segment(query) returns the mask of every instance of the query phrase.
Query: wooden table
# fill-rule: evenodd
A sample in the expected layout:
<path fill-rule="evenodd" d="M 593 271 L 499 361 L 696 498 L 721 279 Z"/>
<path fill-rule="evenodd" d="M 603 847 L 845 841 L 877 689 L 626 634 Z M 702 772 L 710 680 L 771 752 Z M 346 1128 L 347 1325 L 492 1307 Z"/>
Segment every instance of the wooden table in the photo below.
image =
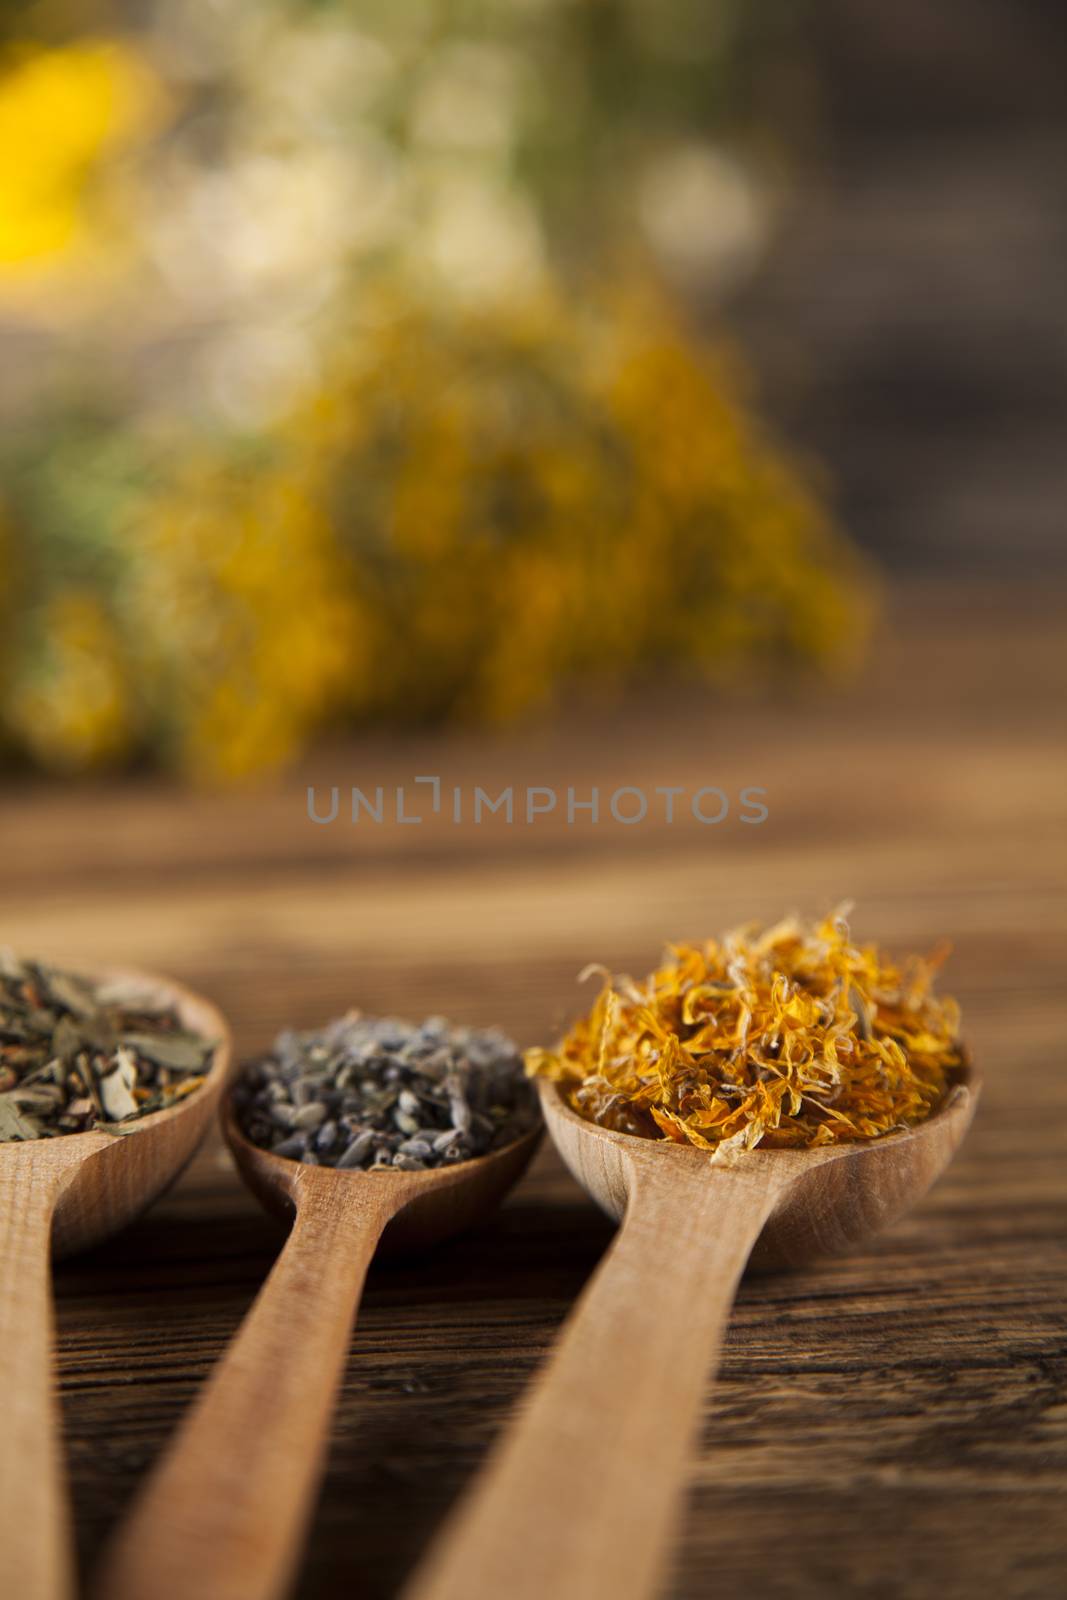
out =
<path fill-rule="evenodd" d="M 199 985 L 231 1014 L 242 1053 L 255 1052 L 284 1024 L 310 1025 L 348 1006 L 503 1023 L 523 1044 L 550 1038 L 584 1000 L 574 975 L 589 960 L 644 972 L 667 939 L 704 935 L 740 920 L 856 900 L 855 930 L 899 948 L 955 941 L 948 977 L 987 1083 L 977 1122 L 959 1160 L 918 1212 L 862 1254 L 792 1275 L 744 1282 L 693 1470 L 693 1493 L 671 1586 L 674 1596 L 1046 1596 L 1067 1581 L 1067 1475 L 1064 988 L 1067 960 L 1059 595 L 934 591 L 900 594 L 863 684 L 775 705 L 647 695 L 624 712 L 568 714 L 557 727 L 493 742 L 473 737 L 361 741 L 264 793 L 189 797 L 159 782 L 9 789 L 2 802 L 4 938 L 55 959 L 140 962 Z M 478 1463 L 611 1236 L 549 1150 L 495 1221 L 423 1259 L 373 1270 L 351 1356 L 301 1596 L 390 1596 Z M 171 1194 L 123 1237 L 57 1271 L 61 1382 L 81 1559 L 87 1565 L 252 1300 L 279 1242 L 214 1141 Z M 541 821 L 455 826 L 446 811 L 415 826 L 310 823 L 304 786 L 396 785 L 433 772 L 461 786 L 600 785 L 604 801 L 618 785 L 765 786 L 771 815 L 764 826 Z"/>

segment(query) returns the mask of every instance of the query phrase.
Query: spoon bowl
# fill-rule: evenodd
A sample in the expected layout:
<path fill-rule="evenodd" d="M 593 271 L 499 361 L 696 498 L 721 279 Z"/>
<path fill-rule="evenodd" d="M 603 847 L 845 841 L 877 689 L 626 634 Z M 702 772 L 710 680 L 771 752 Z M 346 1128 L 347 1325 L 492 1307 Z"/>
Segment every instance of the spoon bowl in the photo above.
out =
<path fill-rule="evenodd" d="M 214 1005 L 179 984 L 145 973 L 124 969 L 86 971 L 86 976 L 149 1005 L 175 1008 L 184 1027 L 216 1045 L 211 1065 L 201 1086 L 171 1105 L 123 1125 L 121 1132 L 92 1131 L 29 1141 L 0 1143 L 0 1388 L 5 1410 L 5 1427 L 0 1454 L 0 1546 L 5 1552 L 5 1574 L 19 1600 L 65 1600 L 73 1585 L 69 1520 L 62 1483 L 52 1368 L 51 1254 L 62 1256 L 99 1243 L 137 1216 L 174 1180 L 194 1152 L 213 1115 L 231 1063 L 229 1026 Z"/>
<path fill-rule="evenodd" d="M 89 1248 L 121 1229 L 153 1203 L 180 1175 L 212 1122 L 231 1067 L 232 1047 L 228 1025 L 216 1006 L 176 982 L 128 970 L 90 974 L 153 1006 L 172 1006 L 185 1029 L 217 1044 L 210 1067 L 200 1088 L 170 1105 L 126 1124 L 121 1135 L 93 1132 L 16 1146 L 0 1145 L 0 1158 L 9 1150 L 30 1152 L 70 1173 L 57 1198 L 53 1217 L 52 1252 L 58 1258 Z"/>
<path fill-rule="evenodd" d="M 969 1071 L 930 1118 L 910 1128 L 874 1140 L 801 1149 L 754 1149 L 733 1157 L 734 1170 L 774 1189 L 777 1199 L 752 1249 L 748 1264 L 757 1271 L 799 1266 L 821 1256 L 842 1253 L 865 1241 L 910 1209 L 930 1187 L 954 1155 L 972 1120 L 978 1093 L 973 1073 Z M 603 1128 L 584 1119 L 567 1104 L 555 1083 L 541 1080 L 539 1088 L 545 1122 L 562 1159 L 579 1184 L 608 1216 L 621 1223 L 639 1170 L 671 1182 L 682 1165 L 699 1180 L 716 1176 L 707 1151 L 666 1140 L 644 1139 Z"/>
<path fill-rule="evenodd" d="M 859 1244 L 917 1201 L 950 1160 L 970 1124 L 978 1085 L 969 1073 L 932 1117 L 910 1129 L 869 1141 L 804 1149 L 736 1151 L 714 1162 L 707 1150 L 609 1131 L 578 1116 L 550 1082 L 539 1085 L 547 1127 L 567 1167 L 598 1205 L 621 1224 L 615 1240 L 567 1322 L 518 1417 L 495 1448 L 469 1494 L 405 1592 L 409 1600 L 537 1600 L 548 1594 L 555 1600 L 647 1600 L 662 1583 L 696 1425 L 739 1279 L 750 1257 L 759 1268 L 791 1266 Z"/>
<path fill-rule="evenodd" d="M 377 1249 L 384 1255 L 401 1255 L 427 1249 L 464 1230 L 493 1212 L 527 1167 L 542 1133 L 539 1126 L 517 1141 L 481 1157 L 422 1172 L 340 1170 L 326 1166 L 308 1166 L 273 1154 L 251 1143 L 241 1131 L 231 1098 L 224 1100 L 221 1113 L 222 1130 L 242 1178 L 267 1212 L 289 1225 L 304 1202 L 329 1207 L 340 1193 L 346 1210 L 358 1196 L 365 1199 L 367 1211 L 376 1212 L 383 1204 L 391 1209 Z"/>
<path fill-rule="evenodd" d="M 255 1146 L 241 1131 L 231 1099 L 222 1108 L 222 1128 L 243 1179 L 268 1211 L 292 1224 L 286 1243 L 245 1320 L 104 1557 L 95 1590 L 100 1600 L 178 1600 L 277 1600 L 288 1591 L 296 1569 L 324 1461 L 330 1424 L 366 1273 L 381 1239 L 390 1251 L 420 1251 L 488 1215 L 523 1173 L 542 1135 L 540 1124 L 515 1142 L 478 1158 L 430 1170 L 351 1170 L 298 1163 Z"/>

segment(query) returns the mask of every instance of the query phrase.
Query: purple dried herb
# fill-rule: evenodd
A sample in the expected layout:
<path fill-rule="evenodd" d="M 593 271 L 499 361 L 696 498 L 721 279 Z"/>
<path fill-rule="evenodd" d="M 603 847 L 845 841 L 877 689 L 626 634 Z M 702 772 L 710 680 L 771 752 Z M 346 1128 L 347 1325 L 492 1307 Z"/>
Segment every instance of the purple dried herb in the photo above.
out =
<path fill-rule="evenodd" d="M 517 1049 L 500 1031 L 454 1027 L 438 1016 L 418 1024 L 351 1013 L 317 1031 L 281 1033 L 268 1055 L 246 1064 L 233 1096 L 241 1131 L 257 1146 L 294 1160 L 352 1170 L 391 1168 L 420 1171 L 471 1159 L 512 1142 L 535 1125 L 540 1112 Z"/>

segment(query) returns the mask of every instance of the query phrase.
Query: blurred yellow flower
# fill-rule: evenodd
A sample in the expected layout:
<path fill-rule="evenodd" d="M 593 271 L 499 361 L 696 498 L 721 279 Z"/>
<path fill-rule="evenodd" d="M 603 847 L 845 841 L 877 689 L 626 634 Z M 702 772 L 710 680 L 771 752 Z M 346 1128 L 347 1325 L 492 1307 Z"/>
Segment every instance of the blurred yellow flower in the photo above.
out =
<path fill-rule="evenodd" d="M 801 668 L 832 672 L 846 668 L 865 638 L 872 600 L 863 565 L 794 466 L 768 443 L 740 400 L 731 370 L 648 285 L 582 301 L 544 294 L 505 310 L 447 311 L 392 297 L 336 348 L 328 375 L 308 401 L 253 444 L 189 448 L 173 472 L 145 471 L 110 521 L 86 526 L 78 546 L 97 587 L 72 593 L 61 576 L 70 528 L 20 582 L 37 584 L 28 644 L 10 658 L 0 692 L 8 733 L 36 760 L 57 767 L 89 766 L 137 749 L 205 782 L 237 781 L 288 762 L 326 725 L 452 719 L 498 724 L 547 708 L 572 689 L 616 687 L 642 680 L 769 678 Z"/>
<path fill-rule="evenodd" d="M 131 575 L 126 604 L 135 621 L 141 686 L 156 729 L 174 763 L 191 776 L 208 781 L 236 781 L 276 767 L 296 755 L 308 737 L 344 699 L 349 679 L 364 672 L 365 628 L 346 559 L 313 507 L 313 494 L 299 473 L 271 468 L 250 471 L 233 462 L 190 463 L 170 492 L 141 506 L 130 530 Z"/>
<path fill-rule="evenodd" d="M 729 362 L 691 333 L 659 292 L 639 281 L 585 302 L 547 295 L 503 310 L 439 313 L 412 304 L 375 319 L 368 345 L 358 342 L 340 356 L 316 401 L 290 431 L 315 460 L 325 497 L 318 513 L 347 547 L 372 622 L 374 671 L 349 681 L 351 711 L 410 719 L 444 715 L 498 723 L 551 703 L 571 682 L 610 684 L 651 671 L 768 678 L 801 662 L 831 673 L 847 666 L 866 637 L 872 597 L 861 563 L 797 468 L 766 440 L 741 401 Z"/>
<path fill-rule="evenodd" d="M 748 58 L 739 16 L 695 48 L 683 0 L 650 7 L 606 0 L 597 28 L 568 0 L 539 5 L 535 41 L 524 5 L 323 7 L 294 0 L 120 6 L 128 36 L 10 47 L 0 58 L 0 301 L 35 326 L 31 340 L 11 342 L 17 397 L 0 447 L 10 538 L 0 522 L 0 736 L 13 753 L 59 769 L 146 757 L 206 781 L 236 781 L 294 758 L 326 725 L 451 719 L 496 724 L 544 710 L 576 689 L 843 668 L 865 639 L 871 597 L 863 566 L 800 471 L 760 432 L 726 358 L 696 334 L 643 276 L 611 271 L 615 240 L 709 286 L 752 258 L 765 226 L 752 173 L 720 147 L 723 75 Z M 28 7 L 26 29 L 58 16 L 70 27 L 94 7 Z M 581 262 L 596 292 L 584 298 L 563 264 Z"/>
<path fill-rule="evenodd" d="M 89 42 L 12 57 L 0 74 L 0 275 L 23 272 L 67 254 L 84 242 L 89 228 L 88 183 L 98 163 L 145 126 L 153 98 L 153 83 L 147 68 L 135 51 L 116 41 Z"/>
<path fill-rule="evenodd" d="M 97 597 L 89 591 L 71 590 L 59 592 L 44 605 L 38 632 L 43 647 L 12 685 L 2 712 L 7 729 L 39 763 L 59 771 L 77 771 L 105 765 L 124 755 L 131 746 L 135 730 L 130 688 L 131 674 L 115 628 Z"/>

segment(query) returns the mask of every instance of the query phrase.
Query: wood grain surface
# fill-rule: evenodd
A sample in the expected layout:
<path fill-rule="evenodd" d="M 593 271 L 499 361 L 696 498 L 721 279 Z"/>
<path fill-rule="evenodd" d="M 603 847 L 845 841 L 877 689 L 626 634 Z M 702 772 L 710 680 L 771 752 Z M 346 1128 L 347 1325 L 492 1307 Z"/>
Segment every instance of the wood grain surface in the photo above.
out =
<path fill-rule="evenodd" d="M 366 742 L 317 756 L 314 766 L 264 793 L 187 796 L 146 778 L 104 786 L 9 786 L 0 804 L 4 940 L 63 961 L 146 965 L 189 982 L 228 1012 L 241 1054 L 263 1047 L 282 1024 L 312 1024 L 349 1006 L 504 1024 L 523 1044 L 547 1040 L 584 1001 L 574 976 L 588 960 L 644 972 L 667 939 L 704 935 L 741 919 L 856 900 L 855 929 L 897 948 L 955 942 L 946 984 L 958 995 L 986 1083 L 976 1123 L 955 1163 L 916 1213 L 854 1256 L 742 1283 L 692 1473 L 692 1494 L 669 1588 L 676 1600 L 731 1596 L 1048 1596 L 1067 1582 L 1067 1340 L 1067 1081 L 1063 1059 L 1067 910 L 1065 895 L 1062 593 L 999 589 L 899 592 L 863 683 L 845 691 L 795 692 L 776 704 L 645 694 L 621 711 L 570 710 L 556 727 L 489 741 L 470 735 Z M 610 1237 L 610 1228 L 547 1149 L 495 1220 L 425 1256 L 373 1266 L 347 1368 L 301 1597 L 393 1595 L 508 1414 Z M 117 1239 L 57 1267 L 59 1361 L 80 1560 L 86 1568 L 241 1319 L 278 1250 L 279 1232 L 240 1183 L 217 1138 L 167 1197 Z M 543 821 L 454 826 L 447 811 L 416 826 L 314 826 L 305 816 L 306 785 L 391 785 L 436 772 L 449 784 L 598 786 L 765 786 L 771 815 L 764 826 Z"/>
<path fill-rule="evenodd" d="M 711 1391 L 725 1329 L 745 1264 L 803 1265 L 876 1235 L 919 1200 L 951 1160 L 973 1119 L 974 1085 L 958 1084 L 937 1112 L 919 1125 L 878 1141 L 798 1150 L 749 1150 L 711 1166 L 705 1150 L 624 1135 L 590 1123 L 565 1104 L 554 1083 L 539 1084 L 547 1133 L 578 1184 L 619 1224 L 619 1231 L 508 1426 L 404 1594 L 406 1600 L 544 1600 L 585 1600 L 592 1594 L 635 1600 L 658 1596 L 673 1552 L 703 1403 Z M 619 1538 L 619 1527 L 640 1528 L 639 1543 Z M 517 1569 L 515 1549 L 526 1551 Z"/>

